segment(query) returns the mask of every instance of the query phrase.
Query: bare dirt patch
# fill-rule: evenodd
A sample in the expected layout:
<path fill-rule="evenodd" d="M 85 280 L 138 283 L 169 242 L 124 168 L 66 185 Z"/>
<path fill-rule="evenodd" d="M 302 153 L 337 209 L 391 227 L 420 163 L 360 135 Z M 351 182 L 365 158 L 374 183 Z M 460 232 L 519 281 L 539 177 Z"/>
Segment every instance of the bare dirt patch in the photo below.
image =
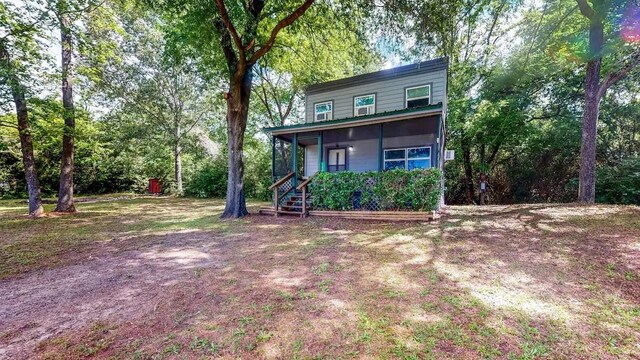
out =
<path fill-rule="evenodd" d="M 0 282 L 0 314 L 4 336 L 0 341 L 0 357 L 13 358 L 30 357 L 32 351 L 41 341 L 74 329 L 79 329 L 96 322 L 115 323 L 134 321 L 154 310 L 167 288 L 194 281 L 193 269 L 223 267 L 224 263 L 222 256 L 215 250 L 215 240 L 205 234 L 187 233 L 158 239 L 158 242 L 143 249 L 115 254 L 105 248 L 100 251 L 95 251 L 83 263 L 37 272 L 13 281 L 7 280 Z"/>
<path fill-rule="evenodd" d="M 216 216 L 221 210 L 221 202 L 183 199 L 142 199 L 85 205 L 84 215 L 64 219 L 16 220 L 0 238 L 0 244 L 10 255 L 0 259 L 0 268 L 21 257 L 13 253 L 44 241 L 51 242 L 58 251 L 33 258 L 17 272 L 6 272 L 0 284 L 0 358 L 275 358 L 507 358 L 511 359 L 558 358 L 635 358 L 640 351 L 640 209 L 631 207 L 522 206 L 508 207 L 452 207 L 440 221 L 428 223 L 392 223 L 342 220 L 279 218 L 253 216 L 237 221 L 220 221 Z M 60 239 L 62 222 L 69 227 L 67 242 Z"/>

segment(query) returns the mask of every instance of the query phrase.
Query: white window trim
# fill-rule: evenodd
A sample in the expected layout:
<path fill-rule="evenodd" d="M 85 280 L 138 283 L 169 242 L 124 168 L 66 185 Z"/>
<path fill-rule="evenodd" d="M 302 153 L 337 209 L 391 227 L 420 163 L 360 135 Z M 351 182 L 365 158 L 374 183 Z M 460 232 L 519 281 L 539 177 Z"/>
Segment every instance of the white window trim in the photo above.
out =
<path fill-rule="evenodd" d="M 384 149 L 384 153 L 383 155 L 384 159 L 383 170 L 386 170 L 386 162 L 399 161 L 404 161 L 404 169 L 407 170 L 408 166 L 408 160 L 428 160 L 428 168 L 431 168 L 432 166 L 431 162 L 432 148 L 431 146 L 418 146 L 416 147 L 400 148 L 396 148 Z M 420 149 L 423 148 L 429 148 L 429 157 L 408 158 L 408 154 L 409 150 L 414 149 Z M 404 150 L 404 158 L 392 159 L 387 160 L 386 153 L 387 155 L 387 151 L 396 151 L 399 150 Z"/>
<path fill-rule="evenodd" d="M 376 98 L 376 94 L 366 94 L 368 95 L 355 96 L 354 99 L 354 117 L 361 116 L 365 116 L 363 115 L 358 115 L 358 109 L 363 108 L 367 108 L 372 107 L 372 111 L 367 115 L 374 114 L 375 114 L 376 107 L 376 103 L 377 99 Z M 373 97 L 373 104 L 371 105 L 360 106 L 356 106 L 357 100 L 360 98 L 365 98 L 368 97 Z"/>
<path fill-rule="evenodd" d="M 315 122 L 319 120 L 317 120 L 317 115 L 320 114 L 325 113 L 323 114 L 328 114 L 326 119 L 321 121 L 333 120 L 333 101 L 326 101 L 322 102 L 316 103 L 314 105 L 314 117 L 313 121 Z M 331 110 L 327 112 L 318 112 L 316 108 L 320 105 L 327 105 L 325 104 L 330 104 L 331 108 Z"/>
<path fill-rule="evenodd" d="M 408 108 L 408 102 L 411 100 L 429 99 L 429 103 L 431 103 L 431 85 L 429 84 L 425 84 L 427 85 L 422 85 L 410 87 L 405 89 L 405 108 Z M 408 92 L 410 90 L 422 88 L 423 88 L 426 87 L 429 89 L 429 95 L 427 96 L 417 97 L 409 99 Z"/>

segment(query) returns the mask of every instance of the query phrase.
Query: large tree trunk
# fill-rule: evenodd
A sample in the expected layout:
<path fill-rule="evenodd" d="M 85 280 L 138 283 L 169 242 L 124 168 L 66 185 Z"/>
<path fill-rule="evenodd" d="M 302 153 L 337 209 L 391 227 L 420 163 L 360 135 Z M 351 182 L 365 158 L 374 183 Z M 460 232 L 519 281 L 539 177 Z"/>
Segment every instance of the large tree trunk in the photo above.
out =
<path fill-rule="evenodd" d="M 588 63 L 585 87 L 585 107 L 583 117 L 582 138 L 580 158 L 581 162 L 580 165 L 579 186 L 578 201 L 582 203 L 595 203 L 596 159 L 597 124 L 599 113 L 599 104 L 600 100 L 598 96 L 601 60 L 597 59 Z"/>
<path fill-rule="evenodd" d="M 594 18 L 591 22 L 589 37 L 589 44 L 591 60 L 587 64 L 585 84 L 585 107 L 583 115 L 582 140 L 580 158 L 581 163 L 580 165 L 579 186 L 578 201 L 582 203 L 595 203 L 596 163 L 596 155 L 597 125 L 601 95 L 600 94 L 600 77 L 602 52 L 604 41 L 604 29 L 602 21 L 598 18 Z"/>
<path fill-rule="evenodd" d="M 37 217 L 44 214 L 41 197 L 41 191 L 36 168 L 31 131 L 25 97 L 22 91 L 14 89 L 13 96 L 16 108 L 20 141 L 25 175 L 29 198 L 29 215 L 33 217 Z"/>
<path fill-rule="evenodd" d="M 70 29 L 69 19 L 67 14 L 61 14 L 60 19 L 62 74 L 62 95 L 64 111 L 63 116 L 65 125 L 63 135 L 63 147 L 60 178 L 60 184 L 56 212 L 75 212 L 73 193 L 74 151 L 75 121 L 72 86 L 71 64 L 73 47 L 72 46 L 72 37 Z"/>
<path fill-rule="evenodd" d="M 230 91 L 227 97 L 227 126 L 228 148 L 228 183 L 225 209 L 221 217 L 224 218 L 237 218 L 248 215 L 245 198 L 243 178 L 244 173 L 243 154 L 243 144 L 247 121 L 251 91 L 252 79 L 252 69 L 249 67 L 242 72 L 238 72 L 232 76 L 230 83 Z"/>
<path fill-rule="evenodd" d="M 179 143 L 176 143 L 174 149 L 175 171 L 175 178 L 177 189 L 178 194 L 181 195 L 183 194 L 182 167 L 181 156 L 181 147 Z"/>

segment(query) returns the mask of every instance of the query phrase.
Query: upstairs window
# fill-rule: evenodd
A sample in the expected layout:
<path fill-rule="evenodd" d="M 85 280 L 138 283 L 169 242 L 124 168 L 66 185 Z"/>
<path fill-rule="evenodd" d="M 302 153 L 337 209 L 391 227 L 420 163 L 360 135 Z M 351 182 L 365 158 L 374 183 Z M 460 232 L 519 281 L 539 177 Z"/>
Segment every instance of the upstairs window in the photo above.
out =
<path fill-rule="evenodd" d="M 414 169 L 425 169 L 431 167 L 431 147 L 416 147 L 412 148 L 404 148 L 384 150 L 384 170 L 399 169 L 413 170 Z"/>
<path fill-rule="evenodd" d="M 370 95 L 360 96 L 354 98 L 354 116 L 360 116 L 367 115 L 375 113 L 375 106 L 376 98 L 374 93 Z"/>
<path fill-rule="evenodd" d="M 331 101 L 326 101 L 328 102 L 316 103 L 315 106 L 314 105 L 315 109 L 314 117 L 315 121 L 320 121 L 331 120 L 333 116 L 332 105 L 333 105 Z"/>
<path fill-rule="evenodd" d="M 412 87 L 406 89 L 405 100 L 406 98 L 406 108 L 412 108 L 417 107 L 426 106 L 430 104 L 431 90 L 431 85 L 425 85 L 423 86 Z"/>

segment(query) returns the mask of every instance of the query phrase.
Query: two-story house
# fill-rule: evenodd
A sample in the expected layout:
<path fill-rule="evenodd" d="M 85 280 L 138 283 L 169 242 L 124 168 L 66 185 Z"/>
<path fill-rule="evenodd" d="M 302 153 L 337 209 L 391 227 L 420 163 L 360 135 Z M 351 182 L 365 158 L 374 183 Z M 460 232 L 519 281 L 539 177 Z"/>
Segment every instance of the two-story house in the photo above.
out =
<path fill-rule="evenodd" d="M 390 169 L 443 168 L 443 158 L 444 134 L 447 104 L 447 58 L 432 60 L 309 86 L 306 90 L 305 123 L 264 129 L 272 136 L 272 166 L 275 184 L 272 188 L 282 187 L 278 180 L 286 185 L 280 192 L 279 197 L 319 171 L 335 172 L 340 171 L 384 171 Z M 289 185 L 283 179 L 289 174 Z"/>

